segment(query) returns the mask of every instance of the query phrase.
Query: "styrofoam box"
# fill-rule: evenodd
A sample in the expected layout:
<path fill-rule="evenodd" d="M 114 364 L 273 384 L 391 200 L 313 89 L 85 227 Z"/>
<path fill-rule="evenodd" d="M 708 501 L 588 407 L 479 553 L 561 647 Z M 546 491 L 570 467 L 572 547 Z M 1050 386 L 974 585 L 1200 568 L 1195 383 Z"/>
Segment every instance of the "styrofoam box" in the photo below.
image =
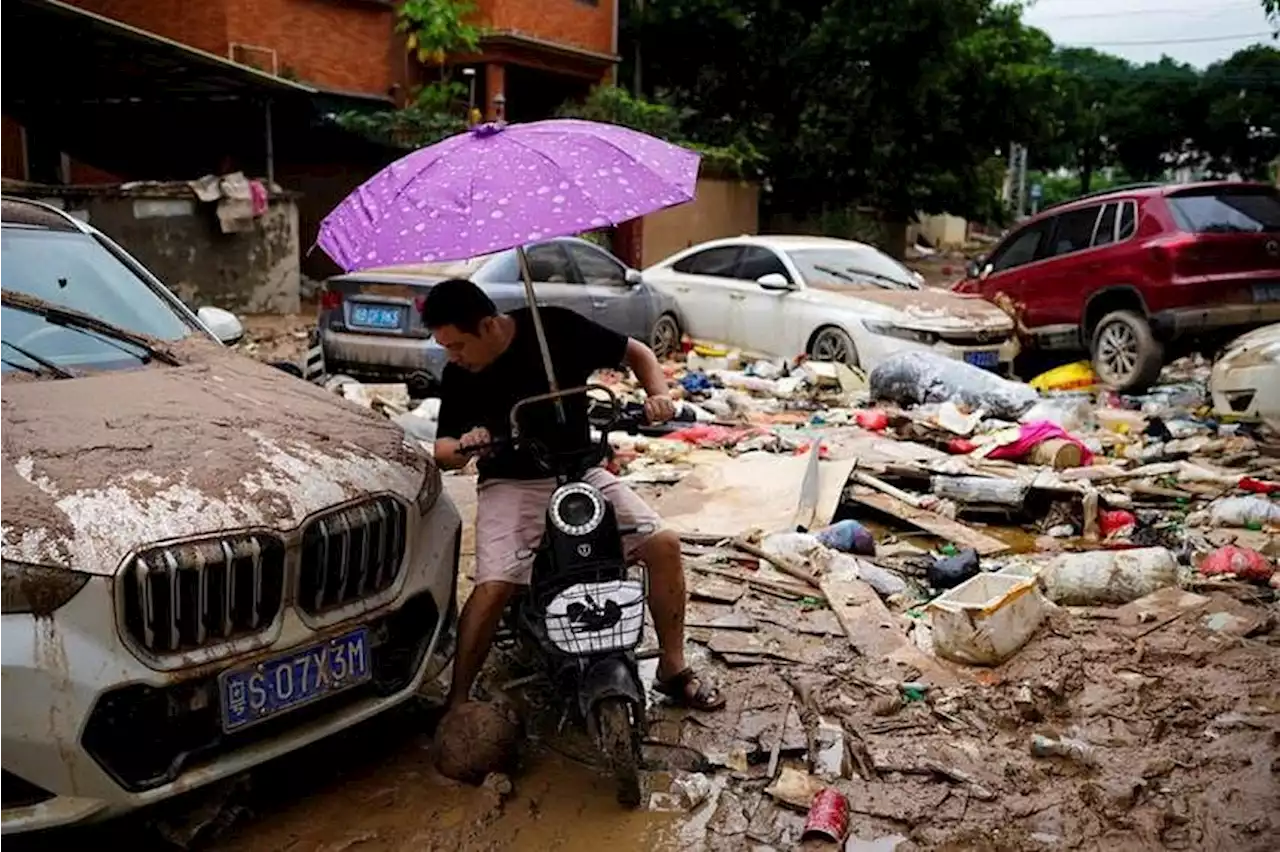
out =
<path fill-rule="evenodd" d="M 1046 611 L 1036 587 L 1036 578 L 994 573 L 981 573 L 939 596 L 929 604 L 935 651 L 941 656 L 957 662 L 980 665 L 996 665 L 1009 658 L 1028 641 L 1043 619 Z"/>

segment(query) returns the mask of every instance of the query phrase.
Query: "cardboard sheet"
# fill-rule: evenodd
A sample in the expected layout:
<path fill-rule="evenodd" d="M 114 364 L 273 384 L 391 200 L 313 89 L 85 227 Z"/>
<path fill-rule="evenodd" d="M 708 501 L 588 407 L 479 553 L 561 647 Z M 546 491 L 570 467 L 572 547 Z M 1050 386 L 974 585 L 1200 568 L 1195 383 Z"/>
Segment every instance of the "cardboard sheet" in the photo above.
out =
<path fill-rule="evenodd" d="M 755 451 L 738 457 L 701 455 L 694 471 L 660 498 L 655 506 L 668 527 L 678 532 L 729 536 L 740 535 L 756 528 L 767 533 L 793 529 L 809 459 L 807 455 L 787 456 Z M 818 462 L 818 496 L 813 524 L 817 526 L 830 523 L 854 465 L 854 459 Z"/>

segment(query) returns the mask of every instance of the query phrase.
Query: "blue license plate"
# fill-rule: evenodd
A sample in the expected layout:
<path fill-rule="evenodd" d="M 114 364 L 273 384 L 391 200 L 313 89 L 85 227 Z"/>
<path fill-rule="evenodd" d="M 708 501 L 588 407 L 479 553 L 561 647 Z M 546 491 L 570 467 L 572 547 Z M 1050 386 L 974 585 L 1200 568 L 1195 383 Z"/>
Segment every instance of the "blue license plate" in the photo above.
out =
<path fill-rule="evenodd" d="M 373 329 L 398 329 L 402 326 L 403 309 L 399 307 L 391 307 L 367 305 L 352 305 L 350 325 Z"/>
<path fill-rule="evenodd" d="M 999 353 L 995 351 L 974 351 L 964 353 L 964 360 L 969 364 L 986 369 L 996 369 L 999 365 Z"/>
<path fill-rule="evenodd" d="M 1280 301 L 1280 283 L 1253 284 L 1253 298 L 1255 302 L 1269 302 Z"/>
<path fill-rule="evenodd" d="M 228 670 L 219 676 L 223 730 L 231 732 L 368 681 L 372 677 L 367 630 L 362 628 L 339 637 L 244 668 Z"/>

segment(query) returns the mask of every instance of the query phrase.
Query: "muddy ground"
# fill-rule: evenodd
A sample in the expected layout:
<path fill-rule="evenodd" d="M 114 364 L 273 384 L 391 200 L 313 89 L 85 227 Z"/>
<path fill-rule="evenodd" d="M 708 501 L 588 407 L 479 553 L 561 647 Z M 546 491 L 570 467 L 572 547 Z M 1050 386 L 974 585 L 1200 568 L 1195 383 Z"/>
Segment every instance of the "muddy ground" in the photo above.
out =
<path fill-rule="evenodd" d="M 993 670 L 952 666 L 923 678 L 912 668 L 860 658 L 823 608 L 746 589 L 731 612 L 748 615 L 725 621 L 728 605 L 699 599 L 691 606 L 691 624 L 738 624 L 734 629 L 691 627 L 689 644 L 697 659 L 708 662 L 728 691 L 729 705 L 720 713 L 695 713 L 654 704 L 646 752 L 653 767 L 651 809 L 629 812 L 617 807 L 607 780 L 591 764 L 591 747 L 579 734 L 557 733 L 537 684 L 506 693 L 528 710 L 531 729 L 511 796 L 447 781 L 431 767 L 430 742 L 440 688 L 428 689 L 422 703 L 262 769 L 245 783 L 210 794 L 189 819 L 166 822 L 171 837 L 204 825 L 191 847 L 219 852 L 379 852 L 383 850 L 796 849 L 805 814 L 767 794 L 769 758 L 779 740 L 779 775 L 802 779 L 814 754 L 819 772 L 832 753 L 827 740 L 810 741 L 820 717 L 834 723 L 846 745 L 831 765 L 851 803 L 851 835 L 864 840 L 902 835 L 898 849 L 983 850 L 1272 850 L 1280 833 L 1280 658 L 1274 626 L 1278 609 L 1248 587 L 1228 584 L 1225 591 L 1201 589 L 1198 598 L 1175 589 L 1122 608 L 1057 610 L 1013 660 Z M 13 844 L 12 849 L 59 849 L 114 840 L 139 850 L 166 848 L 137 819 Z M 1083 759 L 1032 756 L 1029 745 L 1034 734 L 1073 736 L 1089 744 Z M 665 789 L 694 770 L 707 776 L 709 796 L 691 810 Z M 449 490 L 472 517 L 470 478 L 450 477 Z M 491 695 L 513 675 L 498 657 L 485 676 Z M 690 566 L 704 566 L 710 556 L 691 547 Z M 694 584 L 696 597 L 716 597 L 703 578 Z M 464 575 L 469 574 L 472 538 L 464 543 Z"/>

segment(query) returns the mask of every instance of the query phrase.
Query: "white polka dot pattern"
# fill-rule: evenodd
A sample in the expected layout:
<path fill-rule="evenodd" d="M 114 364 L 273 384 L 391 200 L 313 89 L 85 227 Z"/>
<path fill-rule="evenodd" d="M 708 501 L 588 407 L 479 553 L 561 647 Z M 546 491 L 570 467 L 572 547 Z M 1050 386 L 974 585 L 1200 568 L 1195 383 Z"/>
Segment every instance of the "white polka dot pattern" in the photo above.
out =
<path fill-rule="evenodd" d="M 700 156 L 695 152 L 617 125 L 565 119 L 506 125 L 486 124 L 400 158 L 360 186 L 330 213 L 321 224 L 318 245 L 346 271 L 404 263 L 459 260 L 531 242 L 617 224 L 694 198 Z"/>

